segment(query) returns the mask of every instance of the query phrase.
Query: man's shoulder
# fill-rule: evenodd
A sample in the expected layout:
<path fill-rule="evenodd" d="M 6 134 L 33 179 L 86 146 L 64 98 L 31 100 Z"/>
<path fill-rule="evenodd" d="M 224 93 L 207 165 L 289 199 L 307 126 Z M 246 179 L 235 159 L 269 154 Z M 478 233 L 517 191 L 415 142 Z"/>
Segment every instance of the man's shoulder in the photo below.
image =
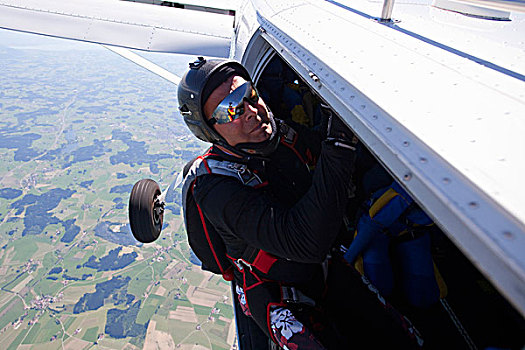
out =
<path fill-rule="evenodd" d="M 200 193 L 206 194 L 212 189 L 224 181 L 228 182 L 232 180 L 234 175 L 233 171 L 229 170 L 224 160 L 215 158 L 209 158 L 209 152 L 211 149 L 205 154 L 195 158 L 186 164 L 183 170 L 182 193 L 184 197 L 191 193 L 195 194 Z"/>
<path fill-rule="evenodd" d="M 257 188 L 263 181 L 254 173 L 250 170 L 246 164 L 237 163 L 226 160 L 214 159 L 197 159 L 193 164 L 188 174 L 185 179 L 186 183 L 190 182 L 193 183 L 193 190 L 194 196 L 199 197 L 207 196 L 210 192 L 219 199 L 228 194 L 234 193 L 247 188 Z"/>
<path fill-rule="evenodd" d="M 244 185 L 241 181 L 231 176 L 216 174 L 213 173 L 200 176 L 195 180 L 192 193 L 198 204 L 205 200 L 210 203 L 215 203 L 219 202 L 223 203 L 228 202 L 236 195 L 242 193 L 250 193 L 254 190 L 249 186 Z"/>

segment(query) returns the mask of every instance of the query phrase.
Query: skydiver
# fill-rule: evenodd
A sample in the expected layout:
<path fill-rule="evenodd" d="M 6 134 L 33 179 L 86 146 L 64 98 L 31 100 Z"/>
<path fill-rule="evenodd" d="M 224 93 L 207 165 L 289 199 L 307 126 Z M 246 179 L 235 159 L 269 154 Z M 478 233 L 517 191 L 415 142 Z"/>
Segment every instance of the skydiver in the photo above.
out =
<path fill-rule="evenodd" d="M 206 269 L 219 273 L 235 283 L 238 302 L 246 316 L 257 324 L 263 332 L 282 348 L 299 349 L 337 349 L 355 347 L 380 348 L 384 347 L 409 348 L 422 344 L 416 330 L 400 315 L 341 258 L 327 258 L 340 229 L 351 189 L 351 180 L 355 159 L 355 136 L 335 116 L 327 114 L 324 135 L 316 138 L 303 129 L 295 130 L 274 116 L 257 92 L 246 69 L 236 61 L 198 58 L 190 67 L 179 84 L 178 95 L 180 110 L 187 125 L 195 136 L 212 144 L 208 152 L 186 165 L 183 192 L 184 218 L 190 244 Z M 266 344 L 255 344 L 251 348 L 265 348 Z"/>

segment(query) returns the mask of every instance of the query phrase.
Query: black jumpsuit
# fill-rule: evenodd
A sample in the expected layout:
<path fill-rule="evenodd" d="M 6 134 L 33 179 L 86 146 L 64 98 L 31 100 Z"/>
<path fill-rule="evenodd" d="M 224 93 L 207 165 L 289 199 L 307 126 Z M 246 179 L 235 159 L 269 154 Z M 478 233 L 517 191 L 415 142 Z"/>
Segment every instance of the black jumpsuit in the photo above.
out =
<path fill-rule="evenodd" d="M 353 151 L 324 144 L 321 148 L 319 142 L 310 137 L 306 140 L 300 133 L 292 142 L 282 142 L 267 159 L 253 158 L 246 160 L 248 167 L 264 181 L 260 188 L 247 187 L 233 177 L 212 174 L 200 176 L 196 179 L 193 189 L 193 197 L 205 216 L 224 240 L 228 255 L 238 258 L 249 245 L 274 255 L 278 260 L 266 275 L 235 272 L 236 283 L 242 287 L 238 294 L 246 302 L 247 312 L 264 331 L 282 346 L 301 349 L 323 348 L 318 341 L 328 348 L 342 348 L 343 344 L 361 344 L 371 348 L 393 343 L 413 345 L 401 327 L 408 327 L 389 306 L 381 303 L 375 294 L 369 291 L 350 267 L 340 263 L 330 262 L 328 277 L 323 271 L 321 263 L 325 260 L 340 230 L 348 199 L 355 157 Z M 294 285 L 309 297 L 317 301 L 315 309 L 283 304 L 280 285 Z M 220 159 L 239 162 L 239 159 L 213 147 L 210 152 Z M 341 326 L 327 327 L 324 321 L 317 320 L 328 317 Z M 321 305 L 328 312 L 323 312 L 324 316 L 311 317 Z M 302 329 L 297 324 L 295 317 L 306 325 Z M 334 285 L 325 290 L 326 282 Z M 377 337 L 378 333 L 384 334 L 388 337 Z M 315 162 L 315 171 L 309 171 Z"/>

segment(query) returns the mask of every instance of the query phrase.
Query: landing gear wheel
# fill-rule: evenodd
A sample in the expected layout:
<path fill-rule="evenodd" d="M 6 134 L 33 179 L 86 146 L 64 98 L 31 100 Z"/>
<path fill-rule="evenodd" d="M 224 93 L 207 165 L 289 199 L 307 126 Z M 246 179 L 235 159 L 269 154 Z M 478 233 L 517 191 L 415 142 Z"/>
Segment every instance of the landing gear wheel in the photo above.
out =
<path fill-rule="evenodd" d="M 150 179 L 142 179 L 135 184 L 131 192 L 129 203 L 129 218 L 132 233 L 137 240 L 143 243 L 149 243 L 155 241 L 160 234 L 163 224 L 164 202 L 160 202 L 159 197 L 161 193 L 159 185 L 154 181 Z"/>

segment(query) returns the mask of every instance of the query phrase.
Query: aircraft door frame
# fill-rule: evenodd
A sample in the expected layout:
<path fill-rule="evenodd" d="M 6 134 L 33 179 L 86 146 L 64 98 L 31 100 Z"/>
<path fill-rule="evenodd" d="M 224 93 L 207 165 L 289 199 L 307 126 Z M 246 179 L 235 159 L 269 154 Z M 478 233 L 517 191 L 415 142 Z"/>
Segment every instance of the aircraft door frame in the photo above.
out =
<path fill-rule="evenodd" d="M 267 65 L 276 54 L 275 49 L 261 36 L 261 32 L 259 29 L 251 39 L 242 58 L 241 62 L 247 69 L 250 73 L 253 81 L 256 85 L 265 68 Z"/>
<path fill-rule="evenodd" d="M 247 49 L 260 48 L 263 42 L 282 58 L 285 63 L 323 100 L 331 107 L 354 132 L 375 157 L 438 225 L 461 251 L 493 284 L 521 314 L 525 316 L 525 271 L 518 251 L 522 244 L 512 241 L 519 237 L 516 233 L 524 231 L 522 225 L 507 214 L 492 198 L 488 197 L 476 186 L 400 123 L 383 110 L 369 97 L 351 83 L 340 76 L 327 65 L 264 18 L 262 22 L 263 27 L 253 37 Z M 247 50 L 244 61 L 254 72 L 258 56 Z M 500 239 L 502 234 L 512 238 Z"/>

